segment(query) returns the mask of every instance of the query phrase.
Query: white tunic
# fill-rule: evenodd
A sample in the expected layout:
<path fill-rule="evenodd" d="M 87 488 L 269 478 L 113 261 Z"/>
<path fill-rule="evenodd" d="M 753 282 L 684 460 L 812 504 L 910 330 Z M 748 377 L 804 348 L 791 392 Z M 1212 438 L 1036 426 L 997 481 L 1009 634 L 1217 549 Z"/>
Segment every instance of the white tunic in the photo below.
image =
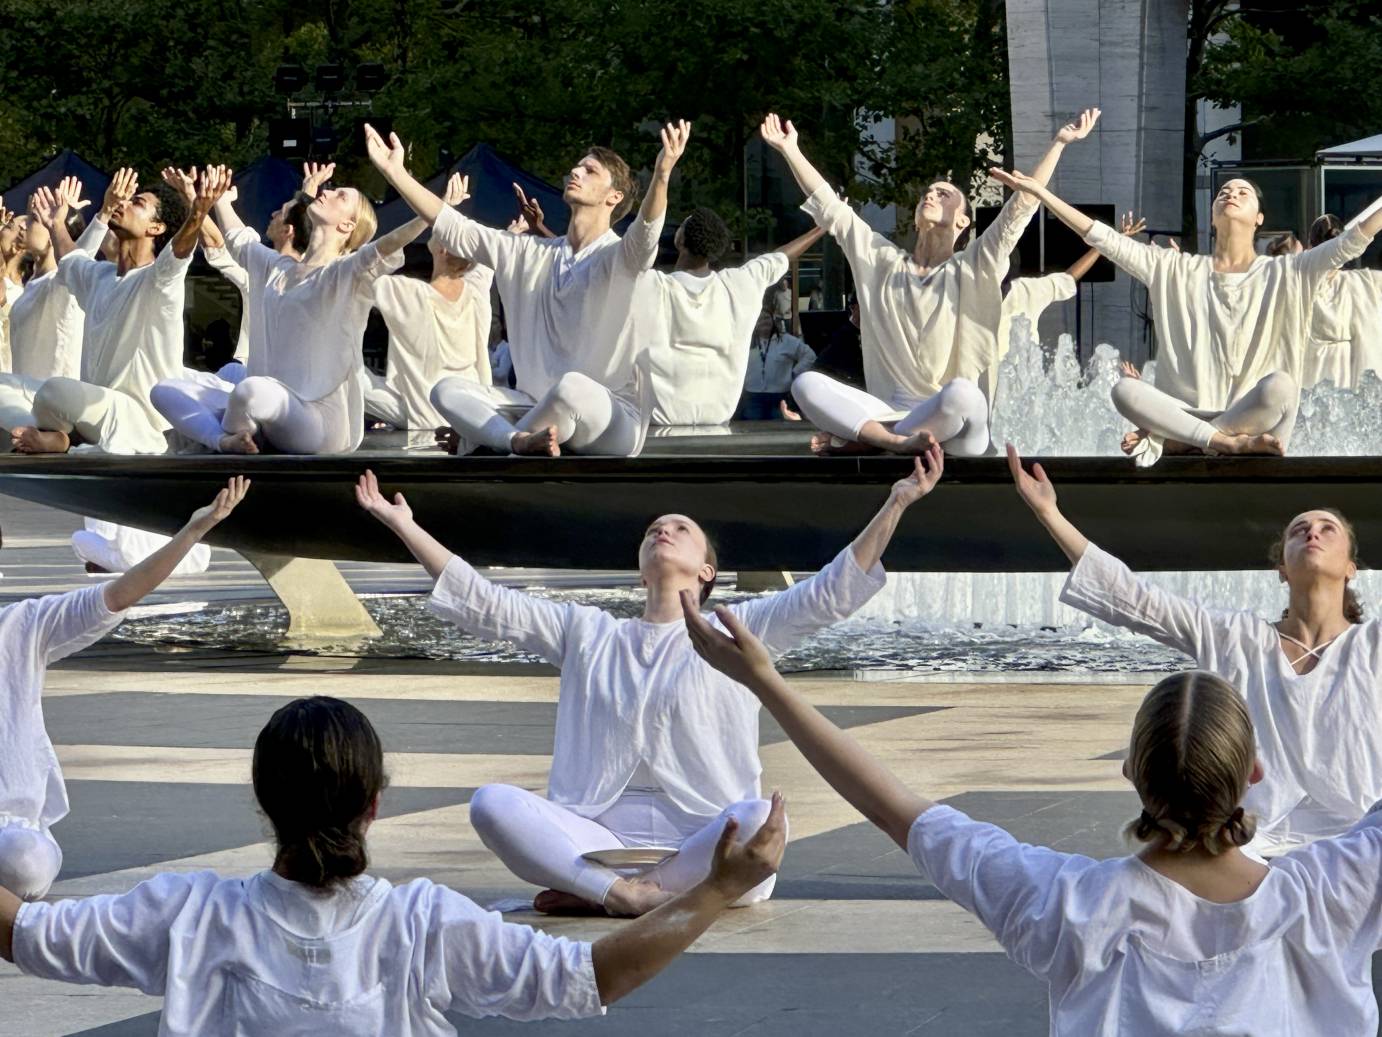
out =
<path fill-rule="evenodd" d="M 11 345 L 11 317 L 14 306 L 23 295 L 26 286 L 21 282 L 14 282 L 3 278 L 3 299 L 0 299 L 0 371 L 14 372 Z"/>
<path fill-rule="evenodd" d="M 576 254 L 565 236 L 554 238 L 516 235 L 484 226 L 446 206 L 439 215 L 432 230 L 447 251 L 492 268 L 503 306 L 518 390 L 540 400 L 566 372 L 585 374 L 611 391 L 637 403 L 641 398 L 635 364 L 640 350 L 634 336 L 625 333 L 638 276 L 651 267 L 656 257 L 663 217 L 647 223 L 637 214 L 622 238 L 611 229 Z"/>
<path fill-rule="evenodd" d="M 1213 256 L 1183 253 L 1136 241 L 1097 221 L 1084 240 L 1146 286 L 1157 333 L 1156 388 L 1197 410 L 1223 412 L 1271 372 L 1284 372 L 1300 383 L 1307 351 L 1308 327 L 1315 294 L 1329 273 L 1366 250 L 1371 238 L 1357 225 L 1328 242 L 1293 256 L 1256 256 L 1246 273 L 1215 273 Z M 1139 446 L 1139 464 L 1151 463 L 1162 451 L 1161 437 L 1146 436 Z"/>
<path fill-rule="evenodd" d="M 1015 317 L 1025 317 L 1029 323 L 1032 336 L 1040 342 L 1039 321 L 1043 312 L 1053 304 L 1074 298 L 1077 293 L 1076 280 L 1064 271 L 1039 277 L 1013 279 L 1009 284 L 1009 289 L 1002 302 L 997 340 L 997 351 L 995 361 L 984 374 L 979 384 L 988 399 L 993 402 L 997 390 L 999 365 L 1011 347 L 1012 324 Z"/>
<path fill-rule="evenodd" d="M 815 360 L 815 354 L 801 338 L 788 334 L 775 334 L 765 339 L 754 338 L 748 349 L 744 374 L 743 391 L 753 393 L 786 393 L 797 376 L 810 369 Z"/>
<path fill-rule="evenodd" d="M 191 264 L 191 254 L 179 260 L 169 244 L 159 252 L 154 262 L 119 275 L 116 263 L 96 260 L 98 246 L 71 251 L 59 261 L 58 281 L 70 291 L 85 314 L 80 380 L 126 393 L 139 405 L 153 428 L 161 432 L 171 427 L 150 401 L 150 391 L 159 381 L 183 377 L 185 276 Z"/>
<path fill-rule="evenodd" d="M 731 802 L 759 798 L 758 701 L 747 689 L 710 667 L 693 651 L 683 620 L 660 624 L 617 618 L 597 608 L 541 599 L 489 583 L 461 558 L 453 557 L 432 592 L 431 609 L 476 636 L 511 642 L 561 669 L 555 743 L 547 796 L 585 818 L 598 816 L 618 799 L 642 760 L 670 799 L 684 812 L 710 820 Z M 812 633 L 852 614 L 887 582 L 880 564 L 865 574 L 847 547 L 823 571 L 787 590 L 729 606 L 776 658 Z"/>
<path fill-rule="evenodd" d="M 648 350 L 649 372 L 653 402 L 652 423 L 656 425 L 718 425 L 727 422 L 734 413 L 744 381 L 750 343 L 768 288 L 786 274 L 790 265 L 785 254 L 774 252 L 759 256 L 737 268 L 727 268 L 702 277 L 682 271 L 648 271 L 640 281 L 636 303 L 640 338 Z"/>
<path fill-rule="evenodd" d="M 898 410 L 909 410 L 958 376 L 978 382 L 982 374 L 996 362 L 1002 296 L 1000 284 L 1009 264 L 1009 257 L 1038 206 L 1020 195 L 1010 197 L 993 223 L 976 239 L 924 276 L 918 275 L 911 255 L 875 231 L 825 184 L 808 198 L 802 208 L 837 241 L 849 260 L 860 308 L 861 346 L 867 392 Z"/>
<path fill-rule="evenodd" d="M 1309 332 L 1310 339 L 1303 367 L 1301 386 L 1306 389 L 1326 380 L 1341 388 L 1356 389 L 1364 372 L 1371 369 L 1382 375 L 1382 271 L 1370 269 L 1338 270 L 1327 278 L 1317 291 L 1312 309 Z"/>
<path fill-rule="evenodd" d="M 84 313 L 55 270 L 30 279 L 23 294 L 13 304 L 10 314 L 11 348 L 14 374 L 42 380 L 52 377 L 80 378 Z M 94 218 L 85 228 L 75 244 L 79 248 L 94 252 L 99 248 L 107 232 L 107 224 Z"/>
<path fill-rule="evenodd" d="M 1239 902 L 1217 903 L 1202 899 L 1132 856 L 1100 861 L 1021 843 L 1000 828 L 976 822 L 951 807 L 936 805 L 919 816 L 909 834 L 909 852 L 916 865 L 942 893 L 980 918 L 1015 963 L 1049 984 L 1049 1027 L 1055 1037 L 1167 1037 L 1174 1034 L 1260 1035 L 1272 1034 L 1313 1037 L 1376 1033 L 1378 1014 L 1371 979 L 1371 957 L 1382 941 L 1382 816 L 1372 815 L 1351 834 L 1317 843 L 1273 862 L 1257 891 Z"/>
<path fill-rule="evenodd" d="M 1174 595 L 1137 576 L 1117 559 L 1091 543 L 1067 580 L 1060 600 L 1101 620 L 1139 632 L 1192 657 L 1198 667 L 1218 674 L 1243 693 L 1253 725 L 1265 779 L 1249 789 L 1243 805 L 1258 818 L 1258 833 L 1251 848 L 1269 855 L 1348 829 L 1382 797 L 1382 739 L 1377 726 L 1382 713 L 1382 622 L 1375 620 L 1353 625 L 1321 654 L 1313 670 L 1297 675 L 1282 651 L 1276 627 L 1252 611 L 1213 609 Z"/>
<path fill-rule="evenodd" d="M 442 1012 L 477 1018 L 496 1015 L 519 1020 L 588 1017 L 602 1014 L 589 945 L 506 922 L 446 887 L 419 878 L 397 888 L 381 878 L 361 876 L 339 891 L 325 895 L 266 871 L 246 879 L 217 877 L 214 873 L 160 874 L 122 895 L 23 905 L 14 926 L 15 965 L 30 975 L 68 982 L 131 987 L 163 998 L 160 1037 L 230 1037 L 241 1034 L 280 1037 L 440 1037 L 457 1033 Z"/>
<path fill-rule="evenodd" d="M 94 586 L 67 593 L 23 600 L 0 609 L 0 745 L 0 818 L 13 817 L 47 828 L 68 814 L 69 804 L 59 762 L 45 728 L 41 699 L 47 666 L 97 641 L 119 623 L 124 613 L 112 613 L 106 605 L 103 586 Z"/>
<path fill-rule="evenodd" d="M 381 277 L 374 283 L 374 303 L 390 330 L 386 382 L 402 399 L 406 424 L 410 431 L 410 445 L 431 445 L 435 428 L 449 424 L 431 405 L 430 390 L 444 377 L 458 376 L 485 386 L 491 382 L 488 342 L 491 320 L 490 288 L 494 271 L 476 263 L 463 275 L 464 289 L 456 301 L 447 300 L 426 281 L 404 276 Z"/>
<path fill-rule="evenodd" d="M 233 259 L 226 247 L 211 248 L 203 247 L 203 254 L 208 264 L 234 286 L 240 294 L 242 310 L 234 358 L 248 365 L 251 336 L 252 311 L 249 300 L 249 276 L 243 267 Z"/>

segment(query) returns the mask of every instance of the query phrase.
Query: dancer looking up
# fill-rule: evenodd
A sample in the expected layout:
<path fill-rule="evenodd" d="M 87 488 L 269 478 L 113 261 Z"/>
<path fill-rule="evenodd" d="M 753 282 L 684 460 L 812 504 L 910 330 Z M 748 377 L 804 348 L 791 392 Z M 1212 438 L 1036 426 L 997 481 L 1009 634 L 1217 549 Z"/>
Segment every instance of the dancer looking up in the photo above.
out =
<path fill-rule="evenodd" d="M 665 125 L 647 196 L 622 239 L 611 228 L 636 202 L 638 186 L 626 162 L 609 148 L 592 147 L 568 173 L 563 195 L 572 215 L 564 238 L 518 235 L 486 227 L 450 209 L 406 171 L 404 146 L 394 134 L 387 143 L 369 126 L 365 134 L 372 162 L 414 210 L 431 224 L 446 250 L 491 267 L 504 309 L 517 389 L 478 385 L 466 378 L 443 379 L 435 388 L 432 402 L 460 436 L 463 454 L 481 445 L 498 452 L 558 456 L 563 448 L 578 453 L 632 456 L 641 449 L 647 426 L 645 375 L 635 369 L 640 345 L 627 329 L 637 278 L 653 264 L 665 214 L 670 174 L 686 148 L 692 126 L 685 122 Z"/>
<path fill-rule="evenodd" d="M 388 787 L 380 741 L 371 723 L 354 706 L 330 697 L 296 699 L 275 712 L 256 739 L 251 770 L 255 799 L 274 830 L 276 850 L 272 868 L 246 878 L 222 878 L 211 872 L 159 874 L 127 893 L 40 904 L 26 903 L 0 888 L 0 955 L 29 975 L 66 982 L 132 987 L 163 997 L 160 1032 L 168 1034 L 363 1034 L 396 1037 L 440 1037 L 458 1032 L 443 1013 L 528 1020 L 595 1016 L 657 974 L 704 933 L 727 905 L 777 871 L 786 841 L 780 797 L 757 835 L 740 845 L 731 825 L 715 847 L 708 877 L 661 909 L 589 944 L 505 922 L 459 893 L 421 877 L 399 887 L 367 874 L 366 838 Z"/>
<path fill-rule="evenodd" d="M 1011 254 L 1037 206 L 1019 194 L 1010 197 L 991 226 L 971 241 L 972 209 L 962 189 L 945 180 L 929 185 L 914 213 L 917 241 L 910 254 L 877 233 L 835 193 L 801 152 L 796 128 L 770 113 L 760 127 L 764 141 L 784 158 L 807 199 L 802 208 L 835 238 L 849 260 L 859 301 L 866 393 L 815 371 L 801 375 L 791 390 L 803 414 L 824 432 L 812 443 L 817 452 L 884 450 L 920 454 L 937 442 L 955 456 L 977 456 L 989 449 L 988 402 L 975 382 L 996 362 L 1002 300 L 1001 285 Z M 1099 109 L 1090 109 L 1058 132 L 1035 174 L 1044 183 L 1054 171 L 1065 145 L 1088 136 L 1099 118 Z"/>
<path fill-rule="evenodd" d="M 1254 831 L 1246 797 L 1270 772 L 1257 757 L 1252 723 L 1239 693 L 1222 678 L 1202 671 L 1167 676 L 1146 695 L 1134 719 L 1124 773 L 1138 793 L 1143 809 L 1125 833 L 1143 845 L 1135 855 L 1101 860 L 1021 843 L 1005 831 L 914 793 L 780 677 L 759 640 L 729 610 L 717 609 L 721 631 L 684 595 L 687 630 L 698 654 L 757 696 L 808 761 L 835 790 L 903 849 L 940 892 L 978 917 L 1016 963 L 1049 986 L 1049 1032 L 1056 1037 L 1147 1037 L 1181 1033 L 1289 1033 L 1306 1037 L 1375 1033 L 1379 1016 L 1370 978 L 1372 955 L 1382 942 L 1382 812 L 1373 812 L 1348 834 L 1317 843 L 1265 866 L 1242 851 Z"/>
<path fill-rule="evenodd" d="M 1288 606 L 1275 624 L 1248 609 L 1211 608 L 1175 595 L 1132 573 L 1124 564 L 1092 543 L 1060 512 L 1055 489 L 1039 464 L 1028 475 L 1011 445 L 1008 462 L 1019 494 L 1073 564 L 1060 600 L 1100 620 L 1147 635 L 1194 658 L 1197 666 L 1218 674 L 1240 691 L 1251 715 L 1267 777 L 1247 794 L 1246 807 L 1258 817 L 1258 834 L 1252 848 L 1263 855 L 1278 854 L 1315 839 L 1345 833 L 1382 798 L 1382 743 L 1373 720 L 1382 708 L 1382 622 L 1363 619 L 1362 608 L 1349 582 L 1357 575 L 1358 546 L 1351 525 L 1329 508 L 1306 511 L 1288 521 L 1279 540 L 1266 553 L 1288 591 Z"/>
<path fill-rule="evenodd" d="M 995 179 L 1045 204 L 1053 214 L 1121 268 L 1146 285 L 1159 342 L 1156 386 L 1130 375 L 1113 385 L 1114 408 L 1135 426 L 1122 446 L 1141 465 L 1154 464 L 1165 448 L 1238 454 L 1284 454 L 1296 419 L 1312 303 L 1329 273 L 1362 253 L 1382 225 L 1382 206 L 1331 242 L 1295 255 L 1259 256 L 1254 247 L 1255 231 L 1263 222 L 1260 188 L 1241 177 L 1226 181 L 1212 202 L 1213 255 L 1194 255 L 1131 240 L 1073 208 L 1031 176 L 994 169 Z"/>
<path fill-rule="evenodd" d="M 1356 389 L 1365 371 L 1372 370 L 1382 375 L 1382 271 L 1361 268 L 1334 270 L 1327 275 L 1315 296 L 1310 317 L 1309 337 L 1301 381 L 1302 388 L 1309 388 L 1328 380 L 1338 388 Z M 1326 214 L 1313 221 L 1308 234 L 1309 247 L 1314 248 L 1338 237 L 1346 228 L 1342 220 L 1332 214 Z"/>
<path fill-rule="evenodd" d="M 249 488 L 249 480 L 235 476 L 209 505 L 195 512 L 181 530 L 156 551 L 111 582 L 66 593 L 21 601 L 0 609 L 0 654 L 6 662 L 0 684 L 0 886 L 21 899 L 42 899 L 60 870 L 63 855 L 49 829 L 68 814 L 69 805 L 61 770 L 44 725 L 41 699 L 47 666 L 95 642 L 119 624 L 126 610 L 158 587 L 197 543 L 234 510 Z"/>
<path fill-rule="evenodd" d="M 555 744 L 546 798 L 509 785 L 485 785 L 471 798 L 470 819 L 483 842 L 520 878 L 544 889 L 534 904 L 541 911 L 603 911 L 613 915 L 640 915 L 704 878 L 727 820 L 736 819 L 742 836 L 750 836 L 770 813 L 770 804 L 761 798 L 757 703 L 739 687 L 694 659 L 682 628 L 679 593 L 687 589 L 703 602 L 711 593 L 717 570 L 717 556 L 704 530 L 687 516 L 667 513 L 648 523 L 637 556 L 647 601 L 641 619 L 619 619 L 597 608 L 558 603 L 500 587 L 486 580 L 417 525 L 402 495 L 385 497 L 368 471 L 356 489 L 359 504 L 394 531 L 436 582 L 431 607 L 467 632 L 489 639 L 510 641 L 561 668 Z M 883 506 L 867 527 L 818 574 L 782 592 L 736 603 L 732 612 L 763 638 L 775 657 L 864 605 L 886 582 L 880 559 L 906 509 L 932 490 L 941 476 L 942 456 L 938 448 L 914 462 L 914 472 L 894 485 Z M 633 846 L 671 846 L 680 851 L 638 880 L 625 878 L 582 857 L 587 852 Z M 745 895 L 745 904 L 769 898 L 773 885 L 768 881 Z"/>

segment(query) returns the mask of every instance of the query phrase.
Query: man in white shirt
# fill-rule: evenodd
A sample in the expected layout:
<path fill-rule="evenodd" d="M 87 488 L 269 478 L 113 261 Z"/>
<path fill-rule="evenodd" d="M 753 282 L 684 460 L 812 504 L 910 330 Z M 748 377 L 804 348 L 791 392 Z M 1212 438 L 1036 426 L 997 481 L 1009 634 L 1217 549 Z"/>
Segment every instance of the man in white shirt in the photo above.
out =
<path fill-rule="evenodd" d="M 492 269 L 504 308 L 517 384 L 515 391 L 480 385 L 465 379 L 445 379 L 433 390 L 433 403 L 460 436 L 465 452 L 481 444 L 496 452 L 558 456 L 564 446 L 571 452 L 624 456 L 638 454 L 646 431 L 646 414 L 642 404 L 644 374 L 636 370 L 637 342 L 627 328 L 637 278 L 653 265 L 664 218 L 669 177 L 688 140 L 691 127 L 685 121 L 662 128 L 662 144 L 643 206 L 622 239 L 610 227 L 636 200 L 637 184 L 623 159 L 607 148 L 592 147 L 568 174 L 563 196 L 572 212 L 567 232 L 562 239 L 517 235 L 481 225 L 450 209 L 406 171 L 404 146 L 394 134 L 388 144 L 371 128 L 366 129 L 371 160 L 419 216 L 433 224 L 433 232 L 449 252 L 466 256 Z"/>

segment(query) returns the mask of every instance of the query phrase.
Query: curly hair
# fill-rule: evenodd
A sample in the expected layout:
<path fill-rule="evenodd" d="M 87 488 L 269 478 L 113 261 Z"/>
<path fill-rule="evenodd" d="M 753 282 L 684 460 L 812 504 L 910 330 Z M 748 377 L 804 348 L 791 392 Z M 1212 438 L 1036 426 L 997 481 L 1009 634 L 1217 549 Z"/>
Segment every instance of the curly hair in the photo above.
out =
<path fill-rule="evenodd" d="M 175 235 L 187 218 L 189 209 L 181 194 L 169 184 L 160 180 L 151 186 L 150 191 L 157 199 L 157 219 L 164 224 L 164 231 L 155 238 L 155 248 L 160 249 Z"/>
<path fill-rule="evenodd" d="M 729 249 L 731 238 L 728 227 L 715 211 L 706 207 L 696 207 L 684 220 L 681 227 L 683 245 L 687 252 L 710 263 L 716 262 Z"/>

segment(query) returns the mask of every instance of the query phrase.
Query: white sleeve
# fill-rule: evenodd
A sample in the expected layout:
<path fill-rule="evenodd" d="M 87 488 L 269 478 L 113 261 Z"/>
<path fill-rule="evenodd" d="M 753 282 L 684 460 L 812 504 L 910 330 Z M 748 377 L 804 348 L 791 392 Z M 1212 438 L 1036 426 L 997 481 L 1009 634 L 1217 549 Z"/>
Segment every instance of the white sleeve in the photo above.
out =
<path fill-rule="evenodd" d="M 908 835 L 908 853 L 919 870 L 946 897 L 976 916 L 994 935 L 1015 963 L 1042 979 L 1050 973 L 1060 949 L 1060 936 L 1066 928 L 1064 896 L 1070 881 L 1094 861 L 1018 842 L 1010 833 L 990 824 L 977 822 L 949 806 L 934 805 L 916 818 Z"/>
<path fill-rule="evenodd" d="M 374 285 L 378 279 L 402 267 L 404 260 L 404 249 L 399 249 L 387 256 L 380 253 L 375 242 L 369 242 L 351 254 L 338 261 L 346 264 L 350 275 L 358 291 L 372 297 Z"/>
<path fill-rule="evenodd" d="M 79 900 L 22 904 L 14 924 L 13 947 L 15 964 L 26 974 L 62 982 L 132 987 L 153 995 L 163 995 L 166 986 L 170 931 L 181 913 L 200 909 L 218 880 L 212 872 L 193 874 L 160 874 L 122 895 L 102 895 Z"/>
<path fill-rule="evenodd" d="M 730 605 L 731 611 L 762 641 L 774 657 L 782 655 L 812 633 L 849 616 L 876 594 L 886 584 L 886 575 L 880 563 L 866 573 L 859 565 L 851 547 L 846 547 L 821 571 L 786 590 Z"/>
<path fill-rule="evenodd" d="M 872 229 L 846 202 L 838 197 L 827 183 L 823 185 L 808 197 L 801 207 L 820 227 L 830 234 L 845 253 L 857 280 L 878 261 L 880 256 L 889 256 L 903 251 Z"/>
<path fill-rule="evenodd" d="M 195 249 L 186 256 L 181 258 L 176 255 L 170 240 L 156 256 L 154 264 L 154 277 L 157 284 L 162 287 L 166 287 L 182 280 L 190 268 Z"/>
<path fill-rule="evenodd" d="M 444 887 L 432 887 L 428 958 L 437 979 L 444 983 L 440 1007 L 474 1018 L 497 1016 L 519 1021 L 584 1018 L 603 1015 L 589 944 L 547 934 L 524 925 L 505 923 L 499 913 L 484 911 L 467 898 Z"/>
<path fill-rule="evenodd" d="M 105 584 L 78 589 L 74 591 L 21 601 L 10 607 L 22 611 L 24 621 L 22 627 L 43 664 L 50 664 L 92 644 L 118 625 L 125 614 L 112 612 L 105 603 Z"/>
<path fill-rule="evenodd" d="M 1364 253 L 1373 240 L 1359 225 L 1351 224 L 1343 232 L 1331 240 L 1292 256 L 1278 257 L 1278 261 L 1288 262 L 1312 284 L 1317 284 L 1333 271 Z"/>
<path fill-rule="evenodd" d="M 81 250 L 75 250 L 63 256 L 58 265 L 58 283 L 62 284 L 84 309 L 90 293 L 97 280 L 100 271 L 97 260 L 88 252 Z"/>
<path fill-rule="evenodd" d="M 515 265 L 523 254 L 531 248 L 529 235 L 518 235 L 488 227 L 466 217 L 450 206 L 442 209 L 433 225 L 433 232 L 448 253 L 473 261 L 510 276 Z"/>
<path fill-rule="evenodd" d="M 1175 250 L 1137 241 L 1096 220 L 1084 239 L 1085 243 L 1094 248 L 1128 274 L 1146 285 L 1153 284 L 1162 267 L 1169 263 L 1191 260 L 1193 257 L 1179 253 Z"/>
<path fill-rule="evenodd" d="M 406 328 L 409 323 L 409 314 L 418 310 L 422 303 L 416 288 L 424 282 L 402 274 L 378 277 L 372 284 L 373 304 L 383 317 L 391 332 L 396 334 L 398 328 Z"/>
<path fill-rule="evenodd" d="M 1179 597 L 1137 576 L 1120 560 L 1090 542 L 1081 558 L 1072 569 L 1062 590 L 1060 600 L 1102 621 L 1147 635 L 1161 643 L 1202 660 L 1222 630 L 1224 614 L 1204 607 L 1193 600 Z"/>
<path fill-rule="evenodd" d="M 86 252 L 94 257 L 98 254 L 101 247 L 109 230 L 107 223 L 97 216 L 88 223 L 74 244 L 76 248 Z"/>
<path fill-rule="evenodd" d="M 1011 255 L 1040 205 L 1025 195 L 1015 193 L 1009 197 L 992 223 L 978 237 L 974 246 L 976 261 L 995 271 L 1006 270 Z"/>
<path fill-rule="evenodd" d="M 226 250 L 234 261 L 245 270 L 250 281 L 262 283 L 266 280 L 267 270 L 279 257 L 279 253 L 263 244 L 258 233 L 248 226 L 242 226 L 223 236 Z"/>
<path fill-rule="evenodd" d="M 1311 902 L 1318 906 L 1316 925 L 1329 930 L 1328 942 L 1333 942 L 1336 932 L 1349 933 L 1358 949 L 1369 954 L 1382 948 L 1382 886 L 1377 879 L 1382 872 L 1382 802 L 1378 804 L 1348 832 L 1337 837 L 1322 839 L 1289 853 L 1272 864 L 1299 873 L 1311 892 Z"/>
<path fill-rule="evenodd" d="M 636 275 L 652 268 L 657 256 L 659 243 L 665 220 L 665 214 L 651 221 L 645 221 L 640 214 L 636 214 L 620 241 L 620 252 L 621 260 L 627 271 Z"/>
<path fill-rule="evenodd" d="M 574 610 L 573 606 L 556 603 L 499 586 L 479 575 L 465 560 L 454 554 L 433 589 L 428 603 L 431 610 L 469 633 L 489 639 L 507 641 L 535 654 L 554 665 L 561 665 L 565 653 L 567 628 Z"/>
<path fill-rule="evenodd" d="M 242 293 L 247 292 L 249 280 L 247 271 L 238 263 L 234 259 L 225 247 L 215 247 L 209 248 L 203 247 L 203 254 L 209 266 L 216 270 Z"/>

